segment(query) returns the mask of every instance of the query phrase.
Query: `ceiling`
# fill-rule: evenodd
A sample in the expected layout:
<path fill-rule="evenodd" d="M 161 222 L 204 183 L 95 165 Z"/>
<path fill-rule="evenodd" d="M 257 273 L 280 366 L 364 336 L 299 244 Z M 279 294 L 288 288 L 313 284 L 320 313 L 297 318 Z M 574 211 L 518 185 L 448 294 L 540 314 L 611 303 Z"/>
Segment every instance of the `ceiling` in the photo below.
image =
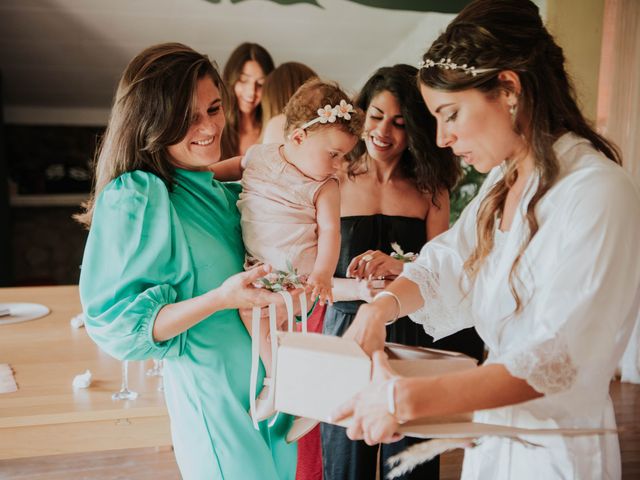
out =
<path fill-rule="evenodd" d="M 284 5 L 265 0 L 221 0 L 217 2 L 197 0 L 5 0 L 0 5 L 0 67 L 3 77 L 3 103 L 6 123 L 105 124 L 117 79 L 129 60 L 143 48 L 159 42 L 179 41 L 207 54 L 222 67 L 232 49 L 243 41 L 259 42 L 270 51 L 276 63 L 295 60 L 308 64 L 322 76 L 339 82 L 354 93 L 377 67 L 400 62 L 415 64 L 423 51 L 452 18 L 452 14 L 416 12 L 375 8 L 344 0 L 315 0 L 320 6 L 304 3 Z"/>

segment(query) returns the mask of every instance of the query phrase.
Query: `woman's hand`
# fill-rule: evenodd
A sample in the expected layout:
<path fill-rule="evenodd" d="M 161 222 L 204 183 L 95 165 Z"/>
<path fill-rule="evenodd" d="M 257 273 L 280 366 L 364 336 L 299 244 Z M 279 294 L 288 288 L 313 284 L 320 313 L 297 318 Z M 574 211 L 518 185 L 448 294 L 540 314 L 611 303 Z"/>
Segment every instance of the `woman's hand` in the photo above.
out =
<path fill-rule="evenodd" d="M 382 314 L 377 306 L 372 304 L 362 304 L 359 308 L 357 313 L 352 323 L 342 337 L 352 339 L 357 342 L 367 355 L 371 355 L 374 351 L 383 349 L 386 337 L 386 328 L 385 323 L 387 319 Z"/>
<path fill-rule="evenodd" d="M 371 383 L 357 395 L 337 409 L 332 415 L 331 421 L 336 422 L 352 416 L 352 423 L 347 429 L 347 434 L 350 439 L 355 440 L 363 439 L 369 445 L 394 442 L 402 438 L 402 435 L 398 433 L 399 423 L 397 419 L 389 413 L 388 404 L 388 396 L 389 381 L 393 378 L 398 376 L 389 365 L 386 354 L 382 351 L 376 351 L 373 355 L 373 371 Z"/>
<path fill-rule="evenodd" d="M 352 259 L 347 269 L 347 276 L 359 279 L 381 278 L 398 276 L 402 272 L 403 266 L 403 262 L 388 255 L 378 250 L 368 250 Z"/>
<path fill-rule="evenodd" d="M 257 288 L 252 284 L 270 272 L 271 267 L 262 265 L 247 271 L 239 273 L 230 277 L 218 287 L 196 297 L 167 305 L 161 308 L 155 320 L 152 333 L 154 341 L 158 342 L 167 340 L 185 331 L 205 318 L 219 311 L 229 309 L 249 309 L 249 311 L 254 307 L 265 307 L 271 304 L 276 304 L 278 311 L 284 311 L 284 301 L 281 295 L 262 288 Z M 297 289 L 289 292 L 294 296 L 299 295 L 304 289 Z M 249 330 L 251 324 L 247 317 L 242 319 Z M 263 308 L 261 314 L 268 315 L 268 309 Z"/>
<path fill-rule="evenodd" d="M 368 303 L 372 302 L 375 295 L 384 290 L 393 280 L 355 279 L 349 280 L 356 283 L 356 290 L 357 298 Z"/>
<path fill-rule="evenodd" d="M 263 288 L 257 288 L 252 284 L 266 275 L 271 271 L 271 267 L 267 265 L 261 265 L 247 271 L 236 274 L 230 277 L 211 293 L 215 295 L 223 309 L 234 309 L 258 307 L 264 307 L 270 304 L 283 305 L 283 300 L 281 295 Z M 302 288 L 290 292 L 294 297 L 302 292 Z"/>

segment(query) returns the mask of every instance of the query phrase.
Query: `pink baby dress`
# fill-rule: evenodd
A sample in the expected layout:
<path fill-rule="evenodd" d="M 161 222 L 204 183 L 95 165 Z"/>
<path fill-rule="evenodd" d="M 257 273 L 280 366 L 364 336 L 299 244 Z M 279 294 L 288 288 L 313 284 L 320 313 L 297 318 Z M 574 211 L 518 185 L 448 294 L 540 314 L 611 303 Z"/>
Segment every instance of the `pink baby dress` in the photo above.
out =
<path fill-rule="evenodd" d="M 286 161 L 280 152 L 280 144 L 257 144 L 247 150 L 243 163 L 246 165 L 241 182 L 243 189 L 237 205 L 241 214 L 242 235 L 248 255 L 279 270 L 287 270 L 287 262 L 290 262 L 300 275 L 308 275 L 312 272 L 316 257 L 318 240 L 315 202 L 318 191 L 328 181 L 338 181 L 334 176 L 321 181 L 315 180 L 306 176 L 294 166 Z"/>

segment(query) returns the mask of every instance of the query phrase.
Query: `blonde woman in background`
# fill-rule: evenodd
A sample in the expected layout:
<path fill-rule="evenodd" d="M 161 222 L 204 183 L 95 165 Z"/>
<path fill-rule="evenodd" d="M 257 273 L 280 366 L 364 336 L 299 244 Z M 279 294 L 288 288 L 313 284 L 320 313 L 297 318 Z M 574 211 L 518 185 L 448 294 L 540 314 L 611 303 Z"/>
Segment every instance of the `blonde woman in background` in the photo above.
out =
<path fill-rule="evenodd" d="M 302 84 L 311 78 L 318 76 L 310 67 L 298 62 L 285 62 L 279 66 L 267 76 L 262 89 L 262 123 L 263 127 L 262 136 L 262 143 L 284 143 L 285 116 L 283 112 L 285 107 L 289 100 Z"/>

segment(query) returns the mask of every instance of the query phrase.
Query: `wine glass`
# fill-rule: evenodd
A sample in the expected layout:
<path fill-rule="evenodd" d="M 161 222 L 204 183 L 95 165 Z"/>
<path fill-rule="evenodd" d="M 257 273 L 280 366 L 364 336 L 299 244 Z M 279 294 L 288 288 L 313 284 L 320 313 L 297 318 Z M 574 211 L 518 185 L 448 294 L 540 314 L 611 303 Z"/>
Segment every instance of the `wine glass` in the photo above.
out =
<path fill-rule="evenodd" d="M 121 361 L 122 382 L 120 391 L 117 392 L 112 395 L 112 400 L 132 400 L 138 398 L 138 393 L 134 391 L 128 390 L 128 360 Z"/>
<path fill-rule="evenodd" d="M 161 360 L 160 367 L 160 371 L 159 380 L 158 384 L 157 391 L 162 392 L 164 391 L 164 377 L 162 369 L 163 368 L 162 363 L 162 361 Z"/>
<path fill-rule="evenodd" d="M 153 366 L 145 372 L 146 376 L 162 376 L 162 360 L 154 359 L 153 360 Z"/>

